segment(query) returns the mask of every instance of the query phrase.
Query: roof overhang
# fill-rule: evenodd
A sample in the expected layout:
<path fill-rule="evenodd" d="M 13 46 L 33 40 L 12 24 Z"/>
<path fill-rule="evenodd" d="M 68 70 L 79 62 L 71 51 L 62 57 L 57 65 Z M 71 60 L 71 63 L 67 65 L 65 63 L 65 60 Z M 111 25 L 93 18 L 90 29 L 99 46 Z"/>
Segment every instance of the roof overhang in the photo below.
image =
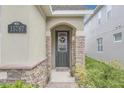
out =
<path fill-rule="evenodd" d="M 103 6 L 104 8 L 104 5 L 98 5 L 94 11 L 93 14 L 89 15 L 86 17 L 85 16 L 84 25 L 86 25 L 94 16 L 95 15 L 96 15 Z"/>
<path fill-rule="evenodd" d="M 38 7 L 42 9 L 47 17 L 51 17 L 64 16 L 83 16 L 89 14 L 93 14 L 94 10 L 54 10 L 53 12 L 52 7 L 51 5 L 39 5 Z"/>

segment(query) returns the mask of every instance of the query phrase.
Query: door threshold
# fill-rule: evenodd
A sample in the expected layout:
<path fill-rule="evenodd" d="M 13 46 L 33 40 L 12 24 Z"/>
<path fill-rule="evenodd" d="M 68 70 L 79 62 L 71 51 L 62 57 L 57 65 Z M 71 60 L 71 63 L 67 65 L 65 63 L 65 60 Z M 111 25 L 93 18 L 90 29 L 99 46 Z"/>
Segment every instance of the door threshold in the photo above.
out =
<path fill-rule="evenodd" d="M 71 69 L 68 67 L 56 67 L 55 70 L 58 71 L 69 71 Z"/>

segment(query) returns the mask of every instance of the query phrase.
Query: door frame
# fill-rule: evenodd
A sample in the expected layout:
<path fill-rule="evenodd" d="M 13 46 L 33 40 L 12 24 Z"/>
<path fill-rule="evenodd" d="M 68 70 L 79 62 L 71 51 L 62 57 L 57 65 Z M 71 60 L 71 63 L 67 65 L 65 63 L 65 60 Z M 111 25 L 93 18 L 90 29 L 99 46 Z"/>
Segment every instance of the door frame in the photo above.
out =
<path fill-rule="evenodd" d="M 68 58 L 69 56 L 68 61 L 68 66 L 64 66 L 66 67 L 70 67 L 70 63 L 71 53 L 70 55 L 71 48 L 70 35 L 70 31 L 68 30 L 55 30 L 55 54 L 54 53 L 55 59 L 55 69 L 57 67 L 56 64 L 56 57 L 57 45 L 57 40 L 56 39 L 58 39 L 57 36 L 58 34 L 56 33 L 61 32 L 67 32 L 68 36 L 67 34 L 68 38 L 67 40 L 68 46 L 67 44 L 68 52 Z"/>

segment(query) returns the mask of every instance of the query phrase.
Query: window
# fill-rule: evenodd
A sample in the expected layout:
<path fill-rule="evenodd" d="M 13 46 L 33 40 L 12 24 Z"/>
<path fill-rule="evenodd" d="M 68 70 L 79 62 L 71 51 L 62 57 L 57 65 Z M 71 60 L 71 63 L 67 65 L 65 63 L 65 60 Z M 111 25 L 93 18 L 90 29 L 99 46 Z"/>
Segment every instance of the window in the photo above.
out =
<path fill-rule="evenodd" d="M 101 24 L 101 12 L 99 12 L 98 15 L 98 24 Z"/>
<path fill-rule="evenodd" d="M 121 33 L 117 33 L 113 34 L 114 38 L 114 41 L 121 41 L 122 39 L 122 33 L 120 32 Z"/>
<path fill-rule="evenodd" d="M 106 10 L 107 19 L 110 19 L 111 15 L 112 6 L 110 5 L 108 6 L 107 7 L 107 12 Z"/>
<path fill-rule="evenodd" d="M 103 41 L 103 38 L 98 38 L 97 41 L 97 48 L 98 52 L 103 51 L 103 43 L 102 45 Z"/>

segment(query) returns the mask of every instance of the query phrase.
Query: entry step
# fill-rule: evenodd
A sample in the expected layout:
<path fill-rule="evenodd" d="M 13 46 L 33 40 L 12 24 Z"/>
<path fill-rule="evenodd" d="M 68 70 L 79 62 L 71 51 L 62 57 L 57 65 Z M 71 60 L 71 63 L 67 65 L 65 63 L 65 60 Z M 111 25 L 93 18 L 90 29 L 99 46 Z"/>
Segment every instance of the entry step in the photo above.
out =
<path fill-rule="evenodd" d="M 52 70 L 50 81 L 51 82 L 75 82 L 75 78 L 73 77 L 71 77 L 70 72 L 71 71 L 60 71 Z"/>
<path fill-rule="evenodd" d="M 61 71 L 59 72 L 63 71 L 61 72 L 65 71 L 69 71 L 71 70 L 67 67 L 56 67 L 55 70 L 57 71 Z"/>

